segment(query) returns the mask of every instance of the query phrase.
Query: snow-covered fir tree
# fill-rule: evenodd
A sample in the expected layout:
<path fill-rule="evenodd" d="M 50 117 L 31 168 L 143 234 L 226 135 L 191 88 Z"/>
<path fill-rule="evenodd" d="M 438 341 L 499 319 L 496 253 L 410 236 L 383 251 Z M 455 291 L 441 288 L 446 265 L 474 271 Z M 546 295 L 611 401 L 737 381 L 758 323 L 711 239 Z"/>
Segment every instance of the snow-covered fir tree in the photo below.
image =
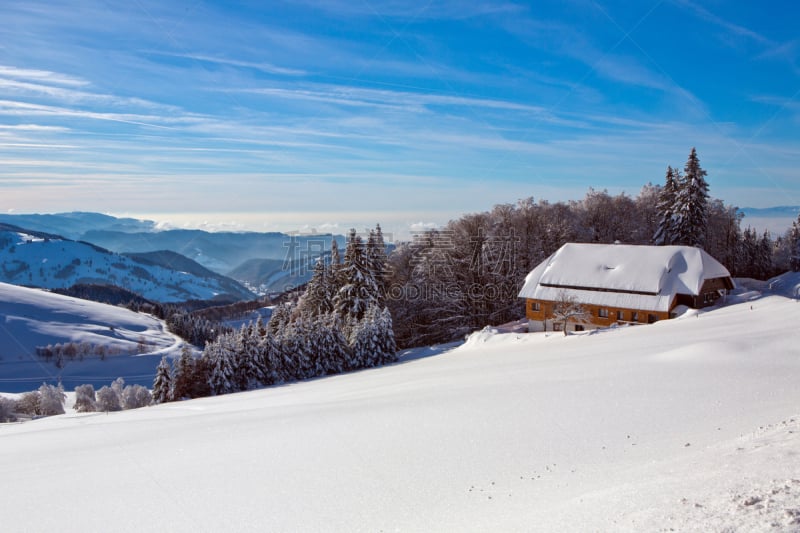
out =
<path fill-rule="evenodd" d="M 684 169 L 683 178 L 679 180 L 674 211 L 675 224 L 674 229 L 676 244 L 701 247 L 704 243 L 707 227 L 706 209 L 708 200 L 708 184 L 705 178 L 707 172 L 701 168 L 695 147 L 692 149 Z"/>
<path fill-rule="evenodd" d="M 259 371 L 257 367 L 258 354 L 259 350 L 259 337 L 255 330 L 255 325 L 252 323 L 242 325 L 238 333 L 234 349 L 234 382 L 236 390 L 248 390 L 259 385 L 258 378 Z"/>
<path fill-rule="evenodd" d="M 273 336 L 264 331 L 258 340 L 258 355 L 255 362 L 257 373 L 257 379 L 262 385 L 267 386 L 283 382 L 286 378 L 283 371 L 283 356 L 282 347 L 279 341 Z"/>
<path fill-rule="evenodd" d="M 154 403 L 164 403 L 172 400 L 172 377 L 170 364 L 168 362 L 166 356 L 163 356 L 157 368 L 153 386 L 153 399 Z"/>
<path fill-rule="evenodd" d="M 188 345 L 184 344 L 179 358 L 173 362 L 172 381 L 172 390 L 170 396 L 173 400 L 179 400 L 192 398 L 195 378 L 195 360 Z"/>
<path fill-rule="evenodd" d="M 789 246 L 789 264 L 792 271 L 800 271 L 800 213 L 797 220 L 793 224 L 788 236 Z"/>
<path fill-rule="evenodd" d="M 267 335 L 268 334 L 275 336 L 279 335 L 285 327 L 287 327 L 291 320 L 292 313 L 291 304 L 287 301 L 286 303 L 280 304 L 274 307 L 272 314 L 266 326 Z"/>
<path fill-rule="evenodd" d="M 358 321 L 363 317 L 370 305 L 374 305 L 381 300 L 378 293 L 378 287 L 373 274 L 370 269 L 363 240 L 356 233 L 355 229 L 351 229 L 341 270 L 344 281 L 344 285 L 339 289 L 334 298 L 334 307 L 336 312 L 344 321 L 346 327 Z"/>
<path fill-rule="evenodd" d="M 653 243 L 656 245 L 670 245 L 675 243 L 675 214 L 677 190 L 676 177 L 676 172 L 668 165 L 666 173 L 664 186 L 659 191 L 657 208 L 658 218 L 658 225 L 655 233 L 653 236 Z"/>
<path fill-rule="evenodd" d="M 331 267 L 325 264 L 324 260 L 321 257 L 316 263 L 312 277 L 308 284 L 305 292 L 301 298 L 298 305 L 300 313 L 310 316 L 316 316 L 329 313 L 333 310 L 333 288 L 331 272 Z"/>
<path fill-rule="evenodd" d="M 207 344 L 203 357 L 208 357 L 209 375 L 208 379 L 211 392 L 216 395 L 219 395 L 237 391 L 235 372 L 236 342 L 237 336 L 234 334 L 225 334 L 220 336 L 214 341 Z"/>
<path fill-rule="evenodd" d="M 288 379 L 295 380 L 300 380 L 313 377 L 312 347 L 310 341 L 310 335 L 312 332 L 310 328 L 310 318 L 301 315 L 294 320 L 289 326 L 285 332 L 282 341 L 284 360 L 284 368 Z"/>
<path fill-rule="evenodd" d="M 388 274 L 387 270 L 388 266 L 388 260 L 386 252 L 386 246 L 380 224 L 377 224 L 375 229 L 370 231 L 367 243 L 367 256 L 368 266 L 373 275 L 377 286 L 378 304 L 383 305 L 387 287 L 386 288 Z"/>
<path fill-rule="evenodd" d="M 385 364 L 392 363 L 397 361 L 397 346 L 394 334 L 392 317 L 388 307 L 384 307 L 377 317 L 379 333 L 379 342 L 380 356 L 377 364 Z"/>

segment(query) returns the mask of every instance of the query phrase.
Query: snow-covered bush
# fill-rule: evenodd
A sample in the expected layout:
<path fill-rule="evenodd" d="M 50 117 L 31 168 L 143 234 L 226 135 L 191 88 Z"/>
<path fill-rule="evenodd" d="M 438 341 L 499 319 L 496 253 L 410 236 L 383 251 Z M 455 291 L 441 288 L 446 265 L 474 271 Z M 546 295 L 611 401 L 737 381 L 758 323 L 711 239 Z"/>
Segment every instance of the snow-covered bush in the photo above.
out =
<path fill-rule="evenodd" d="M 90 384 L 85 384 L 75 387 L 75 391 L 76 397 L 74 407 L 77 412 L 92 412 L 96 411 L 96 400 L 94 387 Z"/>
<path fill-rule="evenodd" d="M 66 399 L 63 388 L 60 384 L 57 386 L 46 384 L 42 384 L 38 390 L 40 397 L 39 414 L 46 416 L 51 416 L 60 414 L 64 414 L 64 403 Z"/>
<path fill-rule="evenodd" d="M 119 396 L 115 390 L 107 386 L 104 386 L 96 392 L 96 410 L 101 411 L 109 412 L 112 411 L 118 411 L 122 409 Z"/>
<path fill-rule="evenodd" d="M 38 391 L 31 391 L 23 394 L 16 402 L 16 411 L 21 414 L 25 414 L 31 416 L 36 416 L 40 414 L 40 395 Z"/>
<path fill-rule="evenodd" d="M 140 385 L 136 384 L 134 385 L 126 386 L 123 390 L 121 398 L 122 409 L 134 409 L 149 406 L 152 402 L 152 397 L 148 389 Z"/>
<path fill-rule="evenodd" d="M 17 409 L 16 406 L 16 401 L 10 398 L 0 397 L 0 423 L 5 422 L 11 422 L 16 421 L 16 417 L 14 414 Z"/>

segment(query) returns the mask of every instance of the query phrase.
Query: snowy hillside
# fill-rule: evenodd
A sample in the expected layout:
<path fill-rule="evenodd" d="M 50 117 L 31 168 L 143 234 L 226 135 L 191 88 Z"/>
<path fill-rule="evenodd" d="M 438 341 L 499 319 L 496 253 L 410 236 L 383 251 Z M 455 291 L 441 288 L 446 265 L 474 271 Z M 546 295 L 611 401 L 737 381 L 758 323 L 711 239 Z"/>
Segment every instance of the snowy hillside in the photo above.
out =
<path fill-rule="evenodd" d="M 250 292 L 232 281 L 224 283 L 217 277 L 203 277 L 126 257 L 83 242 L 73 241 L 51 236 L 0 227 L 0 281 L 20 285 L 50 288 L 63 288 L 79 283 L 113 284 L 135 292 L 148 299 L 163 302 L 185 301 L 191 299 L 211 299 L 224 295 L 232 299 L 241 299 L 253 296 Z"/>
<path fill-rule="evenodd" d="M 44 382 L 56 383 L 59 376 L 67 389 L 83 383 L 103 385 L 121 375 L 129 383 L 151 385 L 157 364 L 163 353 L 178 354 L 182 342 L 166 330 L 163 322 L 149 315 L 137 313 L 122 308 L 55 294 L 40 290 L 0 283 L 0 390 L 8 392 L 21 392 L 35 389 Z M 36 348 L 74 343 L 77 352 L 70 356 L 64 356 L 60 368 L 56 366 L 54 357 L 47 361 L 36 355 Z"/>
<path fill-rule="evenodd" d="M 13 531 L 81 531 L 94 530 L 145 531 L 798 531 L 800 525 L 800 302 L 778 295 L 759 296 L 754 290 L 730 299 L 741 302 L 659 323 L 573 335 L 478 332 L 460 347 L 427 358 L 417 351 L 392 366 L 251 392 L 108 414 L 69 414 L 27 423 L 0 425 L 0 470 L 5 484 L 3 526 Z M 800 284 L 797 274 L 781 278 L 789 293 Z M 74 487 L 84 485 L 89 492 L 88 501 L 77 498 Z"/>

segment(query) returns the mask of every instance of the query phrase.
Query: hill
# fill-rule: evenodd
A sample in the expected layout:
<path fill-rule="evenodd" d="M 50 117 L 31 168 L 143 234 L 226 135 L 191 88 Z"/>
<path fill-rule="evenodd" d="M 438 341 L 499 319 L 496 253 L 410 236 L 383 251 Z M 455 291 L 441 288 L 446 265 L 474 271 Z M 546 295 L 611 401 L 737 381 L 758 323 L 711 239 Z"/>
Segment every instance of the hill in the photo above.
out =
<path fill-rule="evenodd" d="M 216 281 L 224 294 L 230 295 L 236 300 L 253 298 L 253 294 L 243 286 L 229 277 L 219 274 L 178 253 L 167 250 L 159 250 L 151 252 L 131 253 L 123 254 L 138 263 L 187 273 L 198 278 Z"/>
<path fill-rule="evenodd" d="M 148 299 L 163 302 L 175 302 L 193 299 L 202 300 L 218 299 L 233 300 L 249 299 L 255 296 L 236 282 L 206 271 L 198 265 L 188 265 L 189 259 L 180 260 L 180 266 L 201 274 L 195 274 L 160 263 L 149 256 L 143 258 L 129 257 L 114 253 L 93 244 L 66 239 L 56 235 L 42 233 L 7 225 L 0 225 L 0 281 L 21 285 L 48 288 L 65 288 L 77 284 L 117 285 L 135 292 Z M 173 262 L 177 262 L 176 256 L 170 256 Z"/>
<path fill-rule="evenodd" d="M 116 530 L 221 531 L 356 531 L 656 531 L 663 530 L 796 531 L 800 522 L 800 480 L 797 475 L 800 450 L 800 362 L 798 358 L 800 305 L 790 298 L 747 291 L 729 299 L 732 304 L 645 326 L 624 327 L 575 335 L 478 332 L 461 346 L 427 358 L 434 350 L 405 354 L 400 364 L 268 389 L 104 415 L 69 414 L 0 428 L 0 469 L 4 474 L 4 526 L 12 530 L 100 530 L 113 523 Z M 74 491 L 63 489 L 77 477 L 109 489 L 92 491 L 91 504 L 76 503 Z M 800 284 L 797 274 L 782 277 L 782 293 L 792 294 Z M 35 456 L 35 463 L 18 460 L 27 454 Z"/>
<path fill-rule="evenodd" d="M 123 308 L 56 294 L 41 290 L 0 283 L 0 386 L 0 391 L 21 392 L 34 389 L 44 382 L 57 382 L 60 377 L 67 389 L 83 383 L 103 385 L 120 376 L 125 377 L 127 382 L 151 385 L 158 360 L 165 353 L 173 354 L 179 352 L 182 342 L 166 330 L 163 322 L 149 315 L 136 313 Z M 65 355 L 58 367 L 54 356 L 47 360 L 37 355 L 37 347 L 74 344 L 75 351 L 69 356 Z"/>

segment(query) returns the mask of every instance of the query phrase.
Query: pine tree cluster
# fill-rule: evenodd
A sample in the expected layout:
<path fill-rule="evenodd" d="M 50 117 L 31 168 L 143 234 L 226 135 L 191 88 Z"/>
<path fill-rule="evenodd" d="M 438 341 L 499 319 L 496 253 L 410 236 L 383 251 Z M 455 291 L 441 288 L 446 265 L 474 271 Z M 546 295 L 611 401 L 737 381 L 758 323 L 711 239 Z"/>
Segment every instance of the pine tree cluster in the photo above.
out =
<path fill-rule="evenodd" d="M 287 303 L 277 306 L 268 322 L 264 325 L 260 318 L 254 323 L 245 324 L 237 331 L 223 333 L 207 343 L 201 357 L 195 360 L 187 348 L 171 367 L 165 358 L 159 365 L 153 387 L 154 401 L 158 403 L 213 394 L 217 395 L 386 364 L 396 360 L 396 347 L 391 314 L 385 304 L 387 258 L 381 229 L 379 225 L 370 233 L 366 242 L 351 229 L 342 262 L 335 240 L 332 245 L 330 262 L 318 261 L 304 293 L 296 304 Z"/>

